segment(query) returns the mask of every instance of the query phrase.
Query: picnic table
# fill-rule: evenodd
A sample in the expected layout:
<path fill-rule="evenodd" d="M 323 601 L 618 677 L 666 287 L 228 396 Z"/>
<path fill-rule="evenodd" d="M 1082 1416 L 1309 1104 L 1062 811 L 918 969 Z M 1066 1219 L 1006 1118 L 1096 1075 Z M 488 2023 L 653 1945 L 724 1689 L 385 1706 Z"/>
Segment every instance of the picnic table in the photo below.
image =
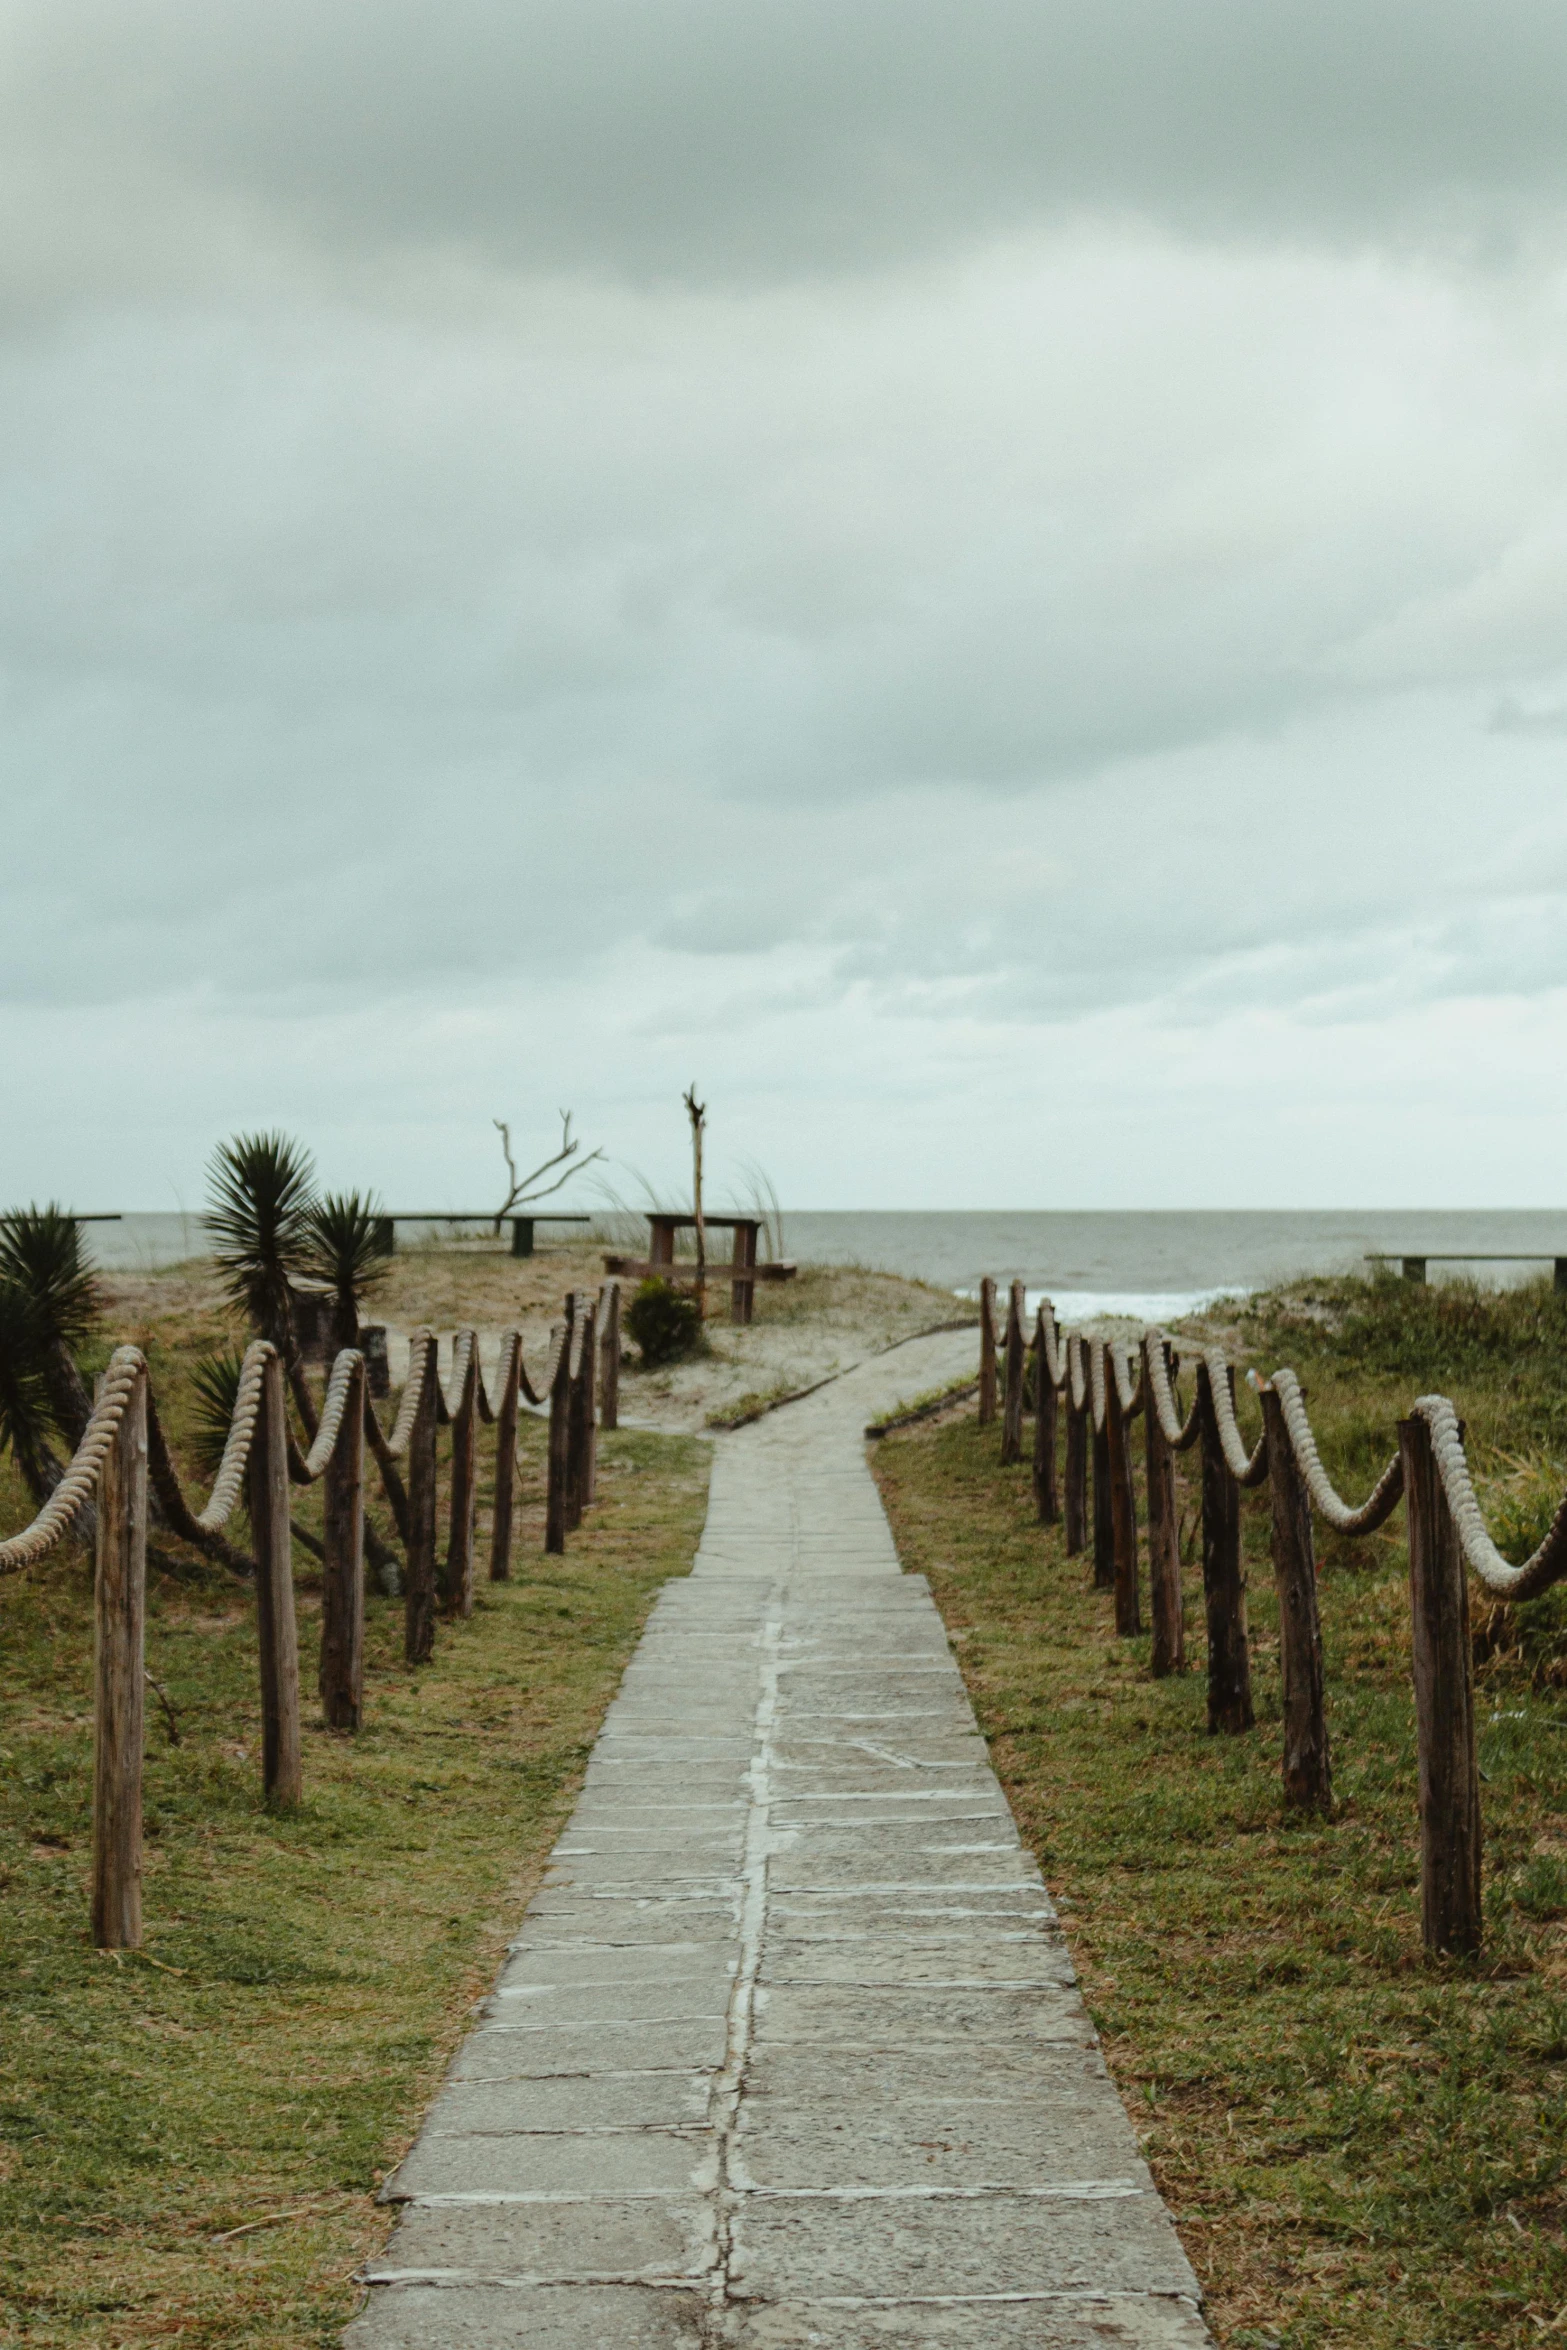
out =
<path fill-rule="evenodd" d="M 691 1214 L 649 1212 L 650 1244 L 646 1260 L 622 1255 L 605 1255 L 606 1272 L 635 1279 L 653 1278 L 704 1286 L 707 1279 L 728 1279 L 731 1292 L 731 1320 L 744 1326 L 752 1322 L 755 1286 L 758 1281 L 785 1281 L 797 1276 L 795 1261 L 758 1262 L 758 1235 L 765 1220 L 758 1217 L 703 1215 L 704 1229 L 733 1231 L 732 1257 L 700 1266 L 692 1260 L 675 1260 L 676 1234 L 696 1228 L 697 1218 Z"/>

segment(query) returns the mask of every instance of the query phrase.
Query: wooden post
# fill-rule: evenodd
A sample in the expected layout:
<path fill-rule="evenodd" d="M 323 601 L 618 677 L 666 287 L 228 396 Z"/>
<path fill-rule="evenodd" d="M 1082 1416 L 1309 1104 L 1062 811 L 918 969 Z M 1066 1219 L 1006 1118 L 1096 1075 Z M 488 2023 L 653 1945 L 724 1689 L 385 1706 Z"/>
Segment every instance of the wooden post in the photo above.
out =
<path fill-rule="evenodd" d="M 1106 1453 L 1108 1466 L 1116 1633 L 1120 1636 L 1134 1636 L 1141 1632 L 1134 1477 L 1129 1428 L 1121 1403 L 1114 1364 L 1107 1346 L 1105 1356 L 1106 1421 Z"/>
<path fill-rule="evenodd" d="M 1178 1522 L 1173 1451 L 1160 1426 L 1157 1410 L 1150 1391 L 1144 1408 L 1152 1634 L 1151 1671 L 1156 1678 L 1186 1670 Z M 1171 1352 L 1167 1341 L 1159 1341 L 1168 1373 Z"/>
<path fill-rule="evenodd" d="M 1074 1404 L 1072 1392 L 1074 1363 L 1081 1363 L 1081 1340 L 1073 1333 L 1068 1339 L 1068 1353 L 1066 1397 L 1067 1425 L 1065 1456 L 1065 1548 L 1067 1556 L 1080 1556 L 1088 1540 L 1088 1457 L 1091 1420 L 1091 1398 L 1086 1385 L 1081 1409 Z"/>
<path fill-rule="evenodd" d="M 1096 1339 L 1089 1344 L 1089 1373 L 1085 1399 L 1089 1422 L 1092 1469 L 1093 1588 L 1112 1589 L 1115 1581 L 1108 1402 L 1103 1426 L 1095 1423 L 1092 1372 L 1093 1352 L 1100 1352 L 1104 1382 L 1108 1385 L 1111 1370 L 1103 1358 L 1104 1341 Z"/>
<path fill-rule="evenodd" d="M 337 1442 L 324 1472 L 324 1560 L 319 1682 L 324 1718 L 329 1728 L 356 1731 L 361 1725 L 363 1697 L 364 1551 L 363 1479 L 366 1368 L 362 1361 L 352 1374 Z"/>
<path fill-rule="evenodd" d="M 95 1946 L 108 1949 L 135 1948 L 141 1944 L 142 1788 L 144 1741 L 145 1613 L 148 1459 L 146 1373 L 143 1367 L 127 1397 L 123 1416 L 103 1464 L 98 1488 L 95 1596 L 95 1705 L 92 1876 L 92 1929 Z"/>
<path fill-rule="evenodd" d="M 1280 1650 L 1284 1738 L 1283 1777 L 1285 1801 L 1293 1807 L 1331 1811 L 1332 1801 L 1330 1753 L 1325 1714 L 1324 1668 L 1309 1495 L 1292 1449 L 1280 1399 L 1270 1386 L 1259 1393 L 1266 1433 L 1272 1521 L 1271 1548 L 1280 1619 Z"/>
<path fill-rule="evenodd" d="M 442 1592 L 443 1613 L 468 1619 L 473 1614 L 476 1517 L 477 1339 L 475 1334 L 458 1408 L 452 1420 L 452 1439 L 448 1546 Z"/>
<path fill-rule="evenodd" d="M 1469 1955 L 1478 1952 L 1482 1938 L 1482 1839 L 1467 1582 L 1463 1559 L 1432 1448 L 1430 1430 L 1422 1417 L 1399 1422 L 1409 1545 L 1422 1856 L 1422 1930 L 1427 1950 Z"/>
<path fill-rule="evenodd" d="M 593 1503 L 596 1497 L 598 1315 L 600 1301 L 591 1300 L 584 1292 L 583 1309 L 585 1321 L 578 1387 L 578 1471 L 577 1520 L 579 1524 L 583 1509 Z"/>
<path fill-rule="evenodd" d="M 257 1613 L 261 1697 L 264 1794 L 269 1803 L 283 1809 L 299 1803 L 302 1792 L 298 1658 L 293 1579 L 284 1366 L 275 1352 L 267 1360 L 248 1468 L 248 1501 L 257 1568 Z"/>
<path fill-rule="evenodd" d="M 411 1665 L 430 1661 L 434 1653 L 435 1633 L 437 1510 L 437 1364 L 433 1347 L 418 1350 L 424 1373 L 423 1390 L 408 1442 L 408 1502 L 407 1569 L 405 1591 L 405 1661 Z"/>
<path fill-rule="evenodd" d="M 621 1354 L 620 1313 L 620 1290 L 618 1280 L 609 1282 L 600 1377 L 600 1420 L 603 1430 L 615 1430 L 618 1426 L 618 1400 Z"/>
<path fill-rule="evenodd" d="M 740 1269 L 753 1269 L 757 1261 L 757 1231 L 755 1226 L 736 1222 L 731 1260 Z M 747 1325 L 753 1321 L 754 1281 L 731 1284 L 731 1319 L 734 1324 Z"/>
<path fill-rule="evenodd" d="M 981 1322 L 978 1421 L 980 1425 L 988 1425 L 996 1417 L 996 1365 L 995 1282 L 990 1276 L 984 1276 L 980 1286 L 980 1306 Z"/>
<path fill-rule="evenodd" d="M 1199 1362 L 1197 1373 L 1201 1434 L 1203 1574 L 1208 1645 L 1208 1729 L 1237 1734 L 1254 1726 L 1245 1582 L 1241 1561 L 1240 1493 L 1225 1462 L 1206 1363 Z M 1233 1370 L 1225 1369 L 1233 1392 Z"/>
<path fill-rule="evenodd" d="M 391 1387 L 386 1328 L 380 1325 L 365 1325 L 359 1333 L 359 1347 L 366 1360 L 369 1396 L 376 1399 L 388 1397 Z"/>
<path fill-rule="evenodd" d="M 567 1525 L 567 1485 L 570 1463 L 570 1414 L 571 1386 L 569 1368 L 571 1325 L 569 1314 L 572 1301 L 568 1298 L 568 1319 L 552 1329 L 552 1347 L 559 1338 L 559 1356 L 550 1394 L 547 1454 L 547 1486 L 545 1551 L 552 1554 L 564 1554 Z"/>
<path fill-rule="evenodd" d="M 1058 1515 L 1056 1467 L 1056 1431 L 1058 1404 L 1057 1390 L 1048 1372 L 1045 1325 L 1046 1306 L 1042 1303 L 1036 1318 L 1035 1360 L 1036 1364 L 1036 1411 L 1033 1452 L 1033 1487 L 1040 1523 L 1054 1523 Z"/>
<path fill-rule="evenodd" d="M 578 1341 L 578 1366 L 576 1376 L 568 1380 L 566 1412 L 567 1460 L 565 1494 L 565 1526 L 569 1533 L 580 1526 L 583 1509 L 586 1476 L 585 1443 L 582 1409 L 582 1385 L 585 1366 L 588 1334 L 584 1324 L 590 1310 L 585 1293 L 572 1292 L 567 1299 L 569 1333 Z"/>
<path fill-rule="evenodd" d="M 519 1413 L 521 1336 L 514 1338 L 505 1367 L 501 1395 L 496 1418 L 496 1443 L 493 1496 L 490 1580 L 497 1581 L 509 1580 L 514 1504 L 516 1459 L 516 1436 Z"/>
<path fill-rule="evenodd" d="M 1001 1461 L 1007 1465 L 1022 1459 L 1022 1425 L 1024 1413 L 1024 1383 L 1026 1364 L 1026 1344 L 1024 1336 L 1025 1288 L 1021 1279 L 1011 1283 L 1005 1341 L 1005 1385 Z"/>

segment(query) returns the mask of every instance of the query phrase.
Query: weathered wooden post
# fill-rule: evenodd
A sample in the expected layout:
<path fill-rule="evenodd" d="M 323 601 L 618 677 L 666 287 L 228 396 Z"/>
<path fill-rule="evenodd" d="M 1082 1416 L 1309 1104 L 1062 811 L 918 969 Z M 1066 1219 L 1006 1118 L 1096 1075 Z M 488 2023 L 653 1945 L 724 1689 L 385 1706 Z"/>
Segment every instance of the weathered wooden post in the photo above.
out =
<path fill-rule="evenodd" d="M 1056 1464 L 1057 1389 L 1050 1374 L 1046 1324 L 1046 1313 L 1054 1313 L 1048 1301 L 1042 1301 L 1036 1317 L 1035 1357 L 1036 1367 L 1036 1411 L 1033 1452 L 1033 1486 L 1039 1522 L 1054 1523 L 1058 1515 Z"/>
<path fill-rule="evenodd" d="M 1134 1636 L 1141 1632 L 1134 1477 L 1127 1415 L 1121 1402 L 1117 1366 L 1107 1345 L 1104 1357 L 1106 1412 L 1106 1450 L 1109 1484 L 1115 1624 L 1118 1636 Z"/>
<path fill-rule="evenodd" d="M 476 1333 L 458 1333 L 457 1346 L 465 1335 L 470 1343 L 458 1407 L 452 1418 L 452 1437 L 448 1544 L 442 1595 L 443 1612 L 450 1616 L 471 1618 L 474 1602 L 474 1568 L 476 1541 L 476 1468 L 478 1349 Z"/>
<path fill-rule="evenodd" d="M 1271 1551 L 1279 1608 L 1283 1731 L 1283 1783 L 1286 1802 L 1295 1807 L 1330 1811 L 1332 1803 L 1330 1752 L 1325 1715 L 1325 1682 L 1310 1504 L 1307 1489 L 1294 1455 L 1280 1398 L 1270 1385 L 1259 1390 L 1266 1437 L 1272 1522 Z"/>
<path fill-rule="evenodd" d="M 1422 1854 L 1422 1930 L 1429 1951 L 1473 1955 L 1482 1942 L 1482 1840 L 1467 1579 L 1426 1420 L 1415 1417 L 1399 1422 L 1409 1546 Z"/>
<path fill-rule="evenodd" d="M 365 1357 L 369 1393 L 372 1398 L 379 1399 L 389 1396 L 391 1387 L 386 1328 L 380 1325 L 364 1325 L 359 1332 L 359 1349 Z"/>
<path fill-rule="evenodd" d="M 620 1310 L 620 1288 L 617 1280 L 608 1283 L 600 1384 L 600 1424 L 605 1431 L 618 1428 L 618 1400 L 621 1359 Z"/>
<path fill-rule="evenodd" d="M 1088 1405 L 1090 1417 L 1093 1490 L 1092 1500 L 1093 1586 L 1097 1589 L 1113 1589 L 1115 1577 L 1108 1404 L 1102 1410 L 1095 1394 L 1094 1372 L 1096 1365 L 1102 1377 L 1100 1396 L 1108 1384 L 1110 1373 L 1103 1339 L 1092 1339 L 1089 1343 Z"/>
<path fill-rule="evenodd" d="M 496 1416 L 496 1446 L 493 1495 L 490 1579 L 495 1582 L 509 1579 L 515 1491 L 516 1437 L 519 1413 L 521 1358 L 521 1333 L 514 1333 L 503 1367 L 502 1389 Z"/>
<path fill-rule="evenodd" d="M 1024 1335 L 1026 1304 L 1025 1284 L 1019 1279 L 1014 1279 L 1010 1287 L 1005 1342 L 1005 1383 L 1001 1459 L 1004 1465 L 1021 1461 L 1026 1361 L 1026 1343 Z"/>
<path fill-rule="evenodd" d="M 1065 1456 L 1065 1550 L 1068 1557 L 1081 1555 L 1088 1538 L 1088 1460 L 1091 1401 L 1081 1339 L 1075 1331 L 1068 1334 L 1066 1398 L 1067 1424 Z"/>
<path fill-rule="evenodd" d="M 598 1383 L 599 1320 L 603 1307 L 602 1289 L 598 1301 L 584 1298 L 585 1318 L 579 1406 L 581 1418 L 580 1456 L 580 1510 L 596 1501 L 597 1434 L 596 1408 Z"/>
<path fill-rule="evenodd" d="M 363 1477 L 365 1417 L 366 1366 L 362 1358 L 351 1374 L 339 1435 L 323 1475 L 324 1553 L 319 1684 L 325 1722 L 330 1728 L 355 1731 L 361 1726 L 363 1700 L 364 1554 Z"/>
<path fill-rule="evenodd" d="M 1225 1460 L 1207 1363 L 1199 1361 L 1197 1372 L 1201 1441 L 1203 1575 L 1208 1646 L 1208 1725 L 1210 1732 L 1240 1733 L 1254 1726 L 1254 1712 L 1251 1690 L 1245 1580 L 1241 1560 L 1240 1493 Z M 1233 1398 L 1233 1370 L 1225 1370 Z"/>
<path fill-rule="evenodd" d="M 1145 1365 L 1145 1448 L 1152 1632 L 1151 1672 L 1158 1677 L 1185 1671 L 1183 1612 L 1173 1450 L 1161 1427 L 1149 1369 Z M 1172 1353 L 1168 1341 L 1148 1336 L 1144 1348 L 1159 1346 L 1168 1378 Z"/>
<path fill-rule="evenodd" d="M 147 1378 L 144 1366 L 137 1374 L 101 1471 L 98 1490 L 95 1595 L 95 1718 L 92 1874 L 92 1929 L 95 1946 L 108 1950 L 141 1946 L 142 1788 L 144 1742 L 145 1588 L 148 1507 Z"/>
<path fill-rule="evenodd" d="M 978 1422 L 985 1426 L 995 1419 L 996 1412 L 996 1362 L 995 1283 L 991 1276 L 984 1276 L 980 1285 L 980 1317 L 981 1325 L 980 1348 Z"/>
<path fill-rule="evenodd" d="M 269 1803 L 284 1808 L 298 1804 L 302 1794 L 298 1657 L 293 1579 L 284 1369 L 281 1357 L 273 1351 L 265 1363 L 260 1406 L 248 1464 L 248 1502 L 257 1566 L 257 1616 L 261 1698 L 264 1793 Z"/>
<path fill-rule="evenodd" d="M 547 1485 L 545 1551 L 551 1554 L 564 1554 L 568 1512 L 568 1484 L 570 1465 L 570 1433 L 571 1385 L 570 1367 L 572 1298 L 567 1299 L 567 1319 L 552 1329 L 552 1347 L 558 1347 L 555 1374 L 551 1385 L 547 1449 Z"/>
<path fill-rule="evenodd" d="M 405 1592 L 405 1661 L 412 1665 L 429 1661 L 434 1654 L 436 1586 L 438 1371 L 435 1344 L 420 1345 L 416 1339 L 410 1358 L 410 1376 L 422 1377 L 422 1390 L 408 1441 L 408 1497 L 407 1572 Z"/>
<path fill-rule="evenodd" d="M 575 1531 L 580 1526 L 586 1493 L 587 1473 L 587 1429 L 584 1424 L 583 1396 L 592 1308 L 585 1292 L 575 1292 L 567 1299 L 570 1322 L 569 1350 L 576 1362 L 568 1383 L 567 1428 L 566 1530 Z"/>

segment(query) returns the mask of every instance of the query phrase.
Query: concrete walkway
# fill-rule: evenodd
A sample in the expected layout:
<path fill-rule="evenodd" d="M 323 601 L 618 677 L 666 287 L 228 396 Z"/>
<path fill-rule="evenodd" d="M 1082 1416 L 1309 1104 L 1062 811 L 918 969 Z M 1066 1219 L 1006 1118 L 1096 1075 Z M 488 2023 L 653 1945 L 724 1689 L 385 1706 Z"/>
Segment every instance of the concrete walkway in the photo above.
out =
<path fill-rule="evenodd" d="M 902 1575 L 862 1447 L 864 1420 L 969 1363 L 971 1333 L 906 1345 L 717 1445 L 707 1525 L 693 1576 L 663 1591 L 594 1750 L 582 1796 L 482 2021 L 468 2039 L 392 2189 L 407 2205 L 362 2317 L 347 2332 L 352 2349 L 676 2350 L 985 2345 L 987 2350 L 1193 2350 L 1206 2342 L 1193 2277 L 1105 2071 L 1048 1898 L 1017 1836 L 924 1579 Z"/>

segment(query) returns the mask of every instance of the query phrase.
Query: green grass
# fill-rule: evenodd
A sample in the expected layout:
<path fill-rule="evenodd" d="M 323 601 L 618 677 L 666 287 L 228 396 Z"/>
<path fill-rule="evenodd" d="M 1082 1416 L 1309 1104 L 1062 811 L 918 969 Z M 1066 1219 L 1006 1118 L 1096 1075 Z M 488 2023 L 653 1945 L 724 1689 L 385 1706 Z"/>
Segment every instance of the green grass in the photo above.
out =
<path fill-rule="evenodd" d="M 604 1709 L 661 1582 L 689 1568 L 705 1505 L 707 1447 L 628 1431 L 602 1439 L 599 1499 L 561 1561 L 540 1552 L 541 1429 L 527 1422 L 513 1582 L 482 1586 L 472 1621 L 440 1628 L 435 1663 L 413 1674 L 401 1664 L 401 1605 L 370 1600 L 365 1728 L 355 1740 L 314 1729 L 305 1738 L 306 1803 L 295 1816 L 269 1816 L 259 1798 L 254 1605 L 243 1586 L 203 1568 L 153 1582 L 147 1657 L 173 1708 L 179 1744 L 149 1693 L 144 1954 L 105 1955 L 91 1949 L 87 1924 L 91 1742 L 90 1565 L 76 1548 L 0 1589 L 0 2341 L 30 2345 L 328 2345 L 357 2304 L 354 2272 L 386 2232 L 374 2190 L 404 2148 L 509 1934 L 567 1807 Z M 313 1693 L 319 1599 L 300 1572 L 302 1682 Z M 29 1515 L 7 1485 L 0 1525 Z M 157 1376 L 169 1393 L 167 1346 Z"/>
<path fill-rule="evenodd" d="M 1108 1598 L 1034 1519 L 1027 1470 L 999 1468 L 999 1430 L 964 1418 L 887 1437 L 873 1455 L 906 1566 L 929 1574 L 1019 1822 L 1057 1896 L 1111 2066 L 1208 2295 L 1216 2337 L 1231 2350 L 1509 2346 L 1567 2337 L 1567 1697 L 1556 1595 L 1491 1626 L 1479 1608 L 1488 1942 L 1478 1965 L 1428 1961 L 1420 1948 L 1414 1747 L 1402 1519 L 1371 1541 L 1321 1543 L 1321 1586 L 1337 1808 L 1330 1822 L 1286 1816 L 1280 1796 L 1276 1629 L 1263 1497 L 1244 1503 L 1259 1726 L 1246 1738 L 1209 1738 L 1204 1727 L 1200 1579 L 1187 1570 L 1188 1676 L 1154 1683 L 1145 1640 L 1116 1641 Z M 1304 1376 L 1328 1471 L 1357 1498 L 1394 1444 L 1395 1415 L 1417 1392 L 1444 1387 L 1465 1415 L 1492 1516 L 1520 1552 L 1567 1479 L 1558 1451 L 1567 1433 L 1567 1303 L 1538 1288 L 1499 1300 L 1465 1287 L 1412 1294 L 1398 1283 L 1317 1284 L 1260 1303 L 1230 1336 L 1265 1369 L 1292 1360 Z M 1194 1493 L 1182 1481 L 1188 1550 L 1195 1532 Z"/>

